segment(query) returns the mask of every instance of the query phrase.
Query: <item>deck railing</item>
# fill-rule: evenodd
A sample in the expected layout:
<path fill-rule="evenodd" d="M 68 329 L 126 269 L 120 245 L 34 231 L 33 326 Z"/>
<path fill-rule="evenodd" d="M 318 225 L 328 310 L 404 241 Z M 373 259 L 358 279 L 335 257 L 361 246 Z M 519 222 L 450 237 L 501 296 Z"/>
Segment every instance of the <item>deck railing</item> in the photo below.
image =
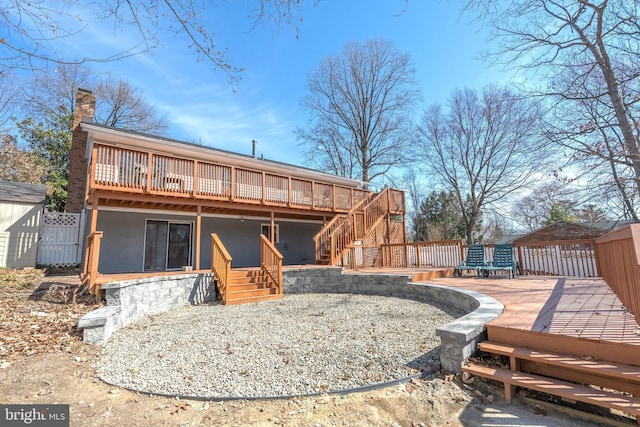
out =
<path fill-rule="evenodd" d="M 90 179 L 90 188 L 169 196 L 231 201 L 243 203 L 296 208 L 334 212 L 347 212 L 367 195 L 369 191 L 238 167 L 152 153 L 99 144 L 95 144 L 93 150 Z"/>
<path fill-rule="evenodd" d="M 521 274 L 531 275 L 552 276 L 585 277 L 599 277 L 596 248 L 594 239 L 576 240 L 537 242 L 514 245 Z"/>
<path fill-rule="evenodd" d="M 219 294 L 223 302 L 226 302 L 228 297 L 227 288 L 229 281 L 232 259 L 228 252 L 215 232 L 211 234 L 212 242 L 212 259 L 211 263 L 212 267 L 212 271 L 214 275 Z"/>
<path fill-rule="evenodd" d="M 262 234 L 260 235 L 261 243 L 261 257 L 260 266 L 265 278 L 266 278 L 270 287 L 276 287 L 278 295 L 283 293 L 282 286 L 283 281 L 282 278 L 282 263 L 283 257 L 271 242 Z"/>
<path fill-rule="evenodd" d="M 599 271 L 596 247 L 593 239 L 539 242 L 514 245 L 514 255 L 518 263 L 520 274 L 554 276 L 585 277 L 595 277 L 599 276 Z M 381 246 L 380 264 L 370 265 L 366 262 L 367 258 L 357 254 L 358 250 L 366 250 L 355 247 L 356 253 L 351 257 L 359 268 L 376 267 L 405 268 L 409 267 L 444 268 L 452 268 L 463 263 L 466 258 L 467 245 L 461 240 L 420 242 L 394 244 L 386 244 Z M 485 244 L 485 260 L 493 260 L 494 244 Z M 362 264 L 357 264 L 360 259 L 364 260 Z"/>
<path fill-rule="evenodd" d="M 596 244 L 598 255 L 600 270 L 603 278 L 616 294 L 625 307 L 635 316 L 636 320 L 640 318 L 640 224 L 632 224 L 600 238 L 596 239 Z"/>
<path fill-rule="evenodd" d="M 381 246 L 382 256 L 382 265 L 390 267 L 433 268 L 448 267 L 458 265 L 462 262 L 464 255 L 464 242 L 461 240 L 450 240 L 448 241 L 416 242 L 401 244 L 386 244 Z"/>
<path fill-rule="evenodd" d="M 82 276 L 81 280 L 83 285 L 88 286 L 91 295 L 95 295 L 98 300 L 100 297 L 100 288 L 97 283 L 98 271 L 98 265 L 99 261 L 101 240 L 103 236 L 103 231 L 95 231 L 87 236 L 87 244 Z"/>
<path fill-rule="evenodd" d="M 356 205 L 345 215 L 336 216 L 324 226 L 322 230 L 314 236 L 316 263 L 325 261 L 334 266 L 356 241 L 364 238 L 383 219 L 388 215 L 395 214 L 404 214 L 404 192 L 387 188 L 377 194 L 370 194 Z"/>

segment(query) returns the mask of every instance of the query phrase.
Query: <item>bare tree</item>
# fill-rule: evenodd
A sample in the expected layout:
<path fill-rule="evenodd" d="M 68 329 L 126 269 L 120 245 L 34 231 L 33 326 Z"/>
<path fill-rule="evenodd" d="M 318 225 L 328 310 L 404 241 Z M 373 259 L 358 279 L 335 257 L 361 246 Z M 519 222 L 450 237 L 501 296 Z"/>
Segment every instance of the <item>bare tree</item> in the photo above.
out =
<path fill-rule="evenodd" d="M 47 73 L 34 73 L 32 80 L 25 83 L 19 104 L 22 118 L 29 118 L 36 123 L 40 122 L 54 128 L 72 116 L 75 107 L 77 88 L 93 89 L 96 96 L 96 114 L 95 121 L 100 124 L 162 135 L 168 130 L 167 118 L 159 115 L 155 109 L 145 100 L 143 92 L 125 80 L 97 75 L 87 66 L 81 66 L 74 64 L 65 64 L 56 66 Z"/>
<path fill-rule="evenodd" d="M 438 179 L 443 187 L 454 191 L 461 211 L 468 243 L 473 243 L 475 229 L 483 208 L 522 188 L 536 171 L 544 166 L 544 149 L 537 132 L 539 115 L 537 106 L 533 102 L 521 99 L 506 89 L 488 85 L 480 94 L 472 89 L 457 90 L 450 96 L 447 110 L 437 103 L 425 111 L 419 131 L 421 135 L 420 147 L 429 173 Z"/>
<path fill-rule="evenodd" d="M 307 159 L 315 166 L 343 176 L 361 179 L 365 183 L 387 174 L 392 167 L 404 164 L 409 158 L 409 148 L 412 141 L 411 119 L 416 103 L 421 97 L 415 81 L 415 72 L 409 55 L 401 53 L 388 41 L 376 39 L 365 43 L 349 42 L 339 55 L 326 57 L 308 79 L 309 93 L 302 102 L 311 115 L 309 130 L 297 129 L 298 136 L 307 146 Z"/>
<path fill-rule="evenodd" d="M 568 211 L 573 211 L 578 204 L 574 197 L 574 193 L 569 187 L 558 181 L 552 181 L 535 187 L 534 187 L 531 192 L 515 202 L 512 209 L 512 213 L 515 218 L 530 231 L 537 230 L 549 221 L 552 206 L 559 206 Z"/>
<path fill-rule="evenodd" d="M 102 80 L 98 85 L 95 91 L 96 99 L 96 122 L 110 126 L 162 135 L 169 129 L 166 117 L 160 117 L 155 109 L 144 99 L 142 91 L 121 79 L 106 78 Z"/>
<path fill-rule="evenodd" d="M 50 2 L 11 0 L 0 2 L 0 72 L 13 68 L 34 69 L 50 63 L 61 64 L 83 64 L 89 62 L 114 61 L 154 49 L 160 44 L 160 34 L 170 32 L 183 39 L 187 47 L 194 51 L 197 59 L 210 62 L 214 69 L 223 70 L 232 82 L 237 80 L 241 69 L 229 63 L 227 57 L 227 49 L 218 46 L 214 31 L 206 26 L 205 19 L 210 3 L 203 1 L 181 0 L 148 1 L 140 0 L 107 0 L 99 2 L 83 3 L 55 0 Z M 65 45 L 86 34 L 86 29 L 97 22 L 110 24 L 115 32 L 126 32 L 132 42 L 103 56 L 94 57 L 70 58 L 64 55 Z M 255 26 L 261 22 L 295 25 L 299 17 L 302 0 L 247 0 L 247 5 L 253 12 L 251 18 Z"/>
<path fill-rule="evenodd" d="M 1 142 L 0 149 L 0 180 L 7 181 L 40 184 L 44 182 L 47 171 L 47 167 L 43 161 L 35 155 L 26 150 L 19 148 L 16 141 L 7 135 L 0 137 Z"/>
<path fill-rule="evenodd" d="M 612 201 L 616 212 L 621 212 L 620 216 L 638 220 L 637 207 L 640 201 L 633 163 L 630 153 L 625 144 L 612 107 L 608 97 L 601 95 L 606 93 L 606 86 L 599 72 L 584 72 L 584 67 L 577 66 L 557 78 L 557 84 L 566 87 L 565 81 L 580 79 L 582 83 L 573 87 L 571 91 L 555 97 L 563 99 L 552 106 L 547 122 L 546 133 L 547 137 L 559 145 L 568 149 L 572 154 L 564 166 L 580 172 L 573 180 L 580 179 L 588 183 L 591 198 L 598 197 Z M 640 113 L 637 102 L 640 98 L 636 97 L 636 101 L 626 104 L 627 114 L 634 123 L 639 123 Z M 625 93 L 634 91 L 633 82 L 637 85 L 640 81 L 621 83 Z"/>
<path fill-rule="evenodd" d="M 608 168 L 609 184 L 621 193 L 625 211 L 634 218 L 638 218 L 633 200 L 640 194 L 640 136 L 638 106 L 640 99 L 640 56 L 640 27 L 639 23 L 640 3 L 632 0 L 609 1 L 571 0 L 518 0 L 505 3 L 488 0 L 468 0 L 466 7 L 494 29 L 494 34 L 501 46 L 494 54 L 498 61 L 536 72 L 534 76 L 543 83 L 538 91 L 559 111 L 569 114 L 555 137 L 558 142 L 566 134 L 565 145 L 571 147 L 580 156 L 592 156 L 600 161 L 599 173 Z M 578 110 L 584 110 L 577 131 L 565 125 Z"/>

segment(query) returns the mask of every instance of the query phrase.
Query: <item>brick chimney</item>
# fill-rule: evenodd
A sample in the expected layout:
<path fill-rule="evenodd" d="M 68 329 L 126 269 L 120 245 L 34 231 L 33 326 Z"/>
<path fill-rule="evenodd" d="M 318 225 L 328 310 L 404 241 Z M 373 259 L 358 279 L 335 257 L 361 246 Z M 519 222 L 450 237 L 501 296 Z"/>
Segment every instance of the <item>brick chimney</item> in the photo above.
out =
<path fill-rule="evenodd" d="M 85 205 L 88 167 L 88 159 L 86 156 L 88 133 L 81 130 L 80 125 L 81 121 L 90 122 L 94 120 L 96 98 L 91 91 L 79 88 L 76 95 L 76 104 L 74 114 L 72 141 L 70 153 L 68 187 L 68 193 L 66 203 L 66 212 L 71 213 L 79 213 L 84 209 Z"/>

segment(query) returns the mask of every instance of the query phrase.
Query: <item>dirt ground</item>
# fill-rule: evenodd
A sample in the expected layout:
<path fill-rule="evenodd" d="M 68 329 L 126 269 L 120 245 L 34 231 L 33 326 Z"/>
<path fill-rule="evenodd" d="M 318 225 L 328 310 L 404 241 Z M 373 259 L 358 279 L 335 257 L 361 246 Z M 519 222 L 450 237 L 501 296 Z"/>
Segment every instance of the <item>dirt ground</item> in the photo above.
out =
<path fill-rule="evenodd" d="M 511 406 L 503 400 L 500 389 L 478 379 L 462 379 L 446 373 L 436 373 L 425 378 L 380 390 L 344 395 L 326 395 L 276 400 L 198 401 L 143 395 L 105 384 L 94 376 L 93 366 L 100 353 L 100 348 L 83 343 L 75 325 L 81 316 L 97 307 L 89 296 L 75 297 L 79 290 L 77 275 L 72 271 L 67 276 L 46 276 L 39 270 L 23 272 L 0 270 L 0 403 L 48 404 L 61 403 L 70 405 L 70 426 L 180 426 L 212 425 L 225 426 L 468 426 L 494 425 L 577 426 L 600 425 L 559 412 L 542 403 L 525 403 L 517 399 Z"/>

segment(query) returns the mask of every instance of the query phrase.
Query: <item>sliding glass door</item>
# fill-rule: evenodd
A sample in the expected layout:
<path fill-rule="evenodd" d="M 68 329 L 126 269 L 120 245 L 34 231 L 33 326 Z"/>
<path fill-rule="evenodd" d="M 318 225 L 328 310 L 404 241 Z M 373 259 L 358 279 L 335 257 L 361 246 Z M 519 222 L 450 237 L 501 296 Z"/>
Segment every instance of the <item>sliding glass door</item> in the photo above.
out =
<path fill-rule="evenodd" d="M 180 269 L 184 266 L 191 265 L 191 223 L 151 220 L 147 220 L 146 227 L 145 242 L 144 271 L 160 271 Z"/>

